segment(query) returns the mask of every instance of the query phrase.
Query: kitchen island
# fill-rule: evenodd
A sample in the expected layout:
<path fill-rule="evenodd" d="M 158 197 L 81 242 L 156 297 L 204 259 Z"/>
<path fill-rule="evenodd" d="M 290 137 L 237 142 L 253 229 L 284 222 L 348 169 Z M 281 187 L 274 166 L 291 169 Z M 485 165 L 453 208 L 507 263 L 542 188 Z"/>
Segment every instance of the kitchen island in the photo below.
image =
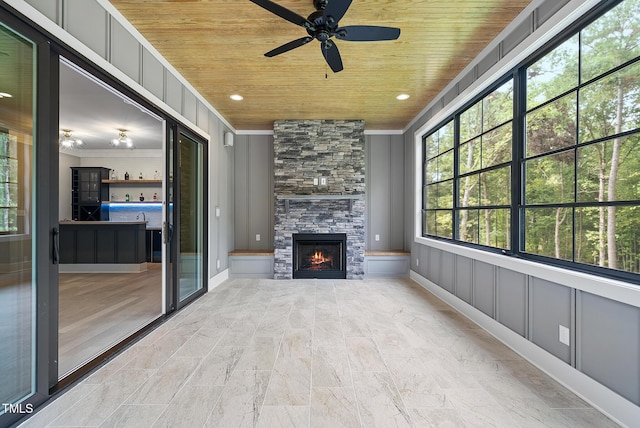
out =
<path fill-rule="evenodd" d="M 93 272 L 100 273 L 133 273 L 147 271 L 146 252 L 146 221 L 61 221 L 59 241 L 60 264 L 59 273 L 70 273 Z"/>

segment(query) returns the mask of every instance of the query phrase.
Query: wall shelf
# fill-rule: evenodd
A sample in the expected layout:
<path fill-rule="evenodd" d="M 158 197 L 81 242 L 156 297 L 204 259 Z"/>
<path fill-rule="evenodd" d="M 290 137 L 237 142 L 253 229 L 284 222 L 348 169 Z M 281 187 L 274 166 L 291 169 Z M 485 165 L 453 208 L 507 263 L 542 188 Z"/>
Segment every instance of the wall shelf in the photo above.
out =
<path fill-rule="evenodd" d="M 364 198 L 363 194 L 344 195 L 328 194 L 314 194 L 312 195 L 276 195 L 276 200 L 285 200 L 285 210 L 288 214 L 289 210 L 289 206 L 291 201 L 311 201 L 334 200 L 349 200 L 349 211 L 352 212 L 353 202 L 355 200 L 359 200 Z"/>
<path fill-rule="evenodd" d="M 144 184 L 162 184 L 162 180 L 160 179 L 154 179 L 146 180 L 148 179 L 139 180 L 141 179 L 125 180 L 118 180 L 104 179 L 101 183 L 108 184 L 129 184 L 133 185 Z"/>

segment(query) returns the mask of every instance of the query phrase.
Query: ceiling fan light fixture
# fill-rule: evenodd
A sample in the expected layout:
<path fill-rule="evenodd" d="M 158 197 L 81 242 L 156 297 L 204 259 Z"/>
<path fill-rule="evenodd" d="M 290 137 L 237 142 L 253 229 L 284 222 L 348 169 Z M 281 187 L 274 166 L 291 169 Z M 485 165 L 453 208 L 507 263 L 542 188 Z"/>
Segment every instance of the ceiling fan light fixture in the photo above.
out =
<path fill-rule="evenodd" d="M 68 129 L 62 129 L 62 135 L 59 140 L 59 147 L 63 149 L 72 149 L 80 146 L 83 144 L 82 140 L 72 137 L 72 131 Z"/>
<path fill-rule="evenodd" d="M 410 95 L 405 93 L 404 93 L 396 96 L 396 99 L 401 101 L 406 100 L 410 98 Z"/>
<path fill-rule="evenodd" d="M 232 94 L 231 96 L 230 94 L 230 99 L 231 99 L 235 101 L 241 101 L 245 98 L 244 97 L 238 94 Z"/>

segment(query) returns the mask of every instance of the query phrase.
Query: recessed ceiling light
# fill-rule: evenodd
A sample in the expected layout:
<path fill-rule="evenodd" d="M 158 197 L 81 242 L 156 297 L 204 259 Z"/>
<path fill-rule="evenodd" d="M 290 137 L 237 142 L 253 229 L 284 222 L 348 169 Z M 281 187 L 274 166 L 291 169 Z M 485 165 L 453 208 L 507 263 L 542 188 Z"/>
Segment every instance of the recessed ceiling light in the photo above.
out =
<path fill-rule="evenodd" d="M 401 94 L 395 97 L 397 98 L 395 99 L 400 100 L 406 100 L 410 98 L 410 95 L 408 94 Z"/>
<path fill-rule="evenodd" d="M 243 100 L 243 96 L 242 96 L 238 94 L 234 94 L 230 96 L 231 99 L 236 101 L 240 101 Z"/>
<path fill-rule="evenodd" d="M 3 92 L 0 92 L 0 98 L 11 98 L 12 96 L 11 94 Z"/>

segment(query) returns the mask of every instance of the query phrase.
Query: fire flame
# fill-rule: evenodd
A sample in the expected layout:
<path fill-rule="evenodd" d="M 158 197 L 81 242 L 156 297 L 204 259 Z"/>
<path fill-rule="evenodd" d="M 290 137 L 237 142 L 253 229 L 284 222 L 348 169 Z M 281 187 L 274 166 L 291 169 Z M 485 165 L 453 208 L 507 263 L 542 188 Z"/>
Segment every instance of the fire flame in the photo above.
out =
<path fill-rule="evenodd" d="M 322 252 L 317 250 L 311 258 L 311 263 L 314 264 L 321 264 L 326 262 L 330 260 L 326 258 L 325 258 Z"/>

